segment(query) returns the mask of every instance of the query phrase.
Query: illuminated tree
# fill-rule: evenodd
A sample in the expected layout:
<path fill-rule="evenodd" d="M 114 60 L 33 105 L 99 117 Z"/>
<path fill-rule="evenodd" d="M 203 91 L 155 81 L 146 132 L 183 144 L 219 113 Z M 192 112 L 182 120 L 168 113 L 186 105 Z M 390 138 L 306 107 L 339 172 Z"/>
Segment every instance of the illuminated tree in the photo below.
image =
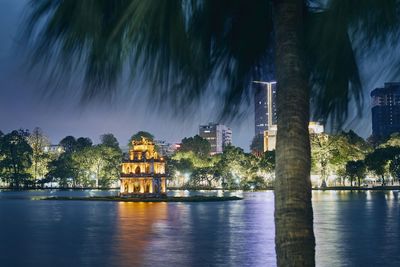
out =
<path fill-rule="evenodd" d="M 181 146 L 179 150 L 183 152 L 190 152 L 190 151 L 201 157 L 207 157 L 209 154 L 211 150 L 211 146 L 209 142 L 205 139 L 199 136 L 200 135 L 195 135 L 194 137 L 184 138 L 181 142 Z"/>
<path fill-rule="evenodd" d="M 66 136 L 66 137 L 62 139 L 59 143 L 60 146 L 64 148 L 62 149 L 67 153 L 71 153 L 75 151 L 77 145 L 75 137 L 71 136 Z"/>
<path fill-rule="evenodd" d="M 389 168 L 391 161 L 391 160 L 395 159 L 397 155 L 400 155 L 400 148 L 398 147 L 385 147 L 383 148 L 378 148 L 366 156 L 365 161 L 367 168 L 381 178 L 382 182 L 382 185 L 385 185 L 385 175 L 389 172 Z"/>
<path fill-rule="evenodd" d="M 400 147 L 400 133 L 393 133 L 395 134 L 391 134 L 389 138 L 387 138 L 387 140 L 383 142 L 379 145 L 380 148 L 391 147 Z"/>
<path fill-rule="evenodd" d="M 72 158 L 72 153 L 64 152 L 58 157 L 54 159 L 48 163 L 48 173 L 46 174 L 46 178 L 44 182 L 50 182 L 57 181 L 60 187 L 66 188 L 70 185 L 70 181 L 72 181 L 74 187 L 76 184 L 77 169 Z"/>
<path fill-rule="evenodd" d="M 19 130 L 15 130 L 3 136 L 0 139 L 0 153 L 1 157 L 0 164 L 0 168 L 6 181 L 10 183 L 12 187 L 18 188 L 23 184 L 28 184 L 31 176 L 28 171 L 32 164 L 32 149 L 26 140 L 29 135 L 29 131 Z"/>
<path fill-rule="evenodd" d="M 400 154 L 396 155 L 395 155 L 393 159 L 391 161 L 389 166 L 389 170 L 392 176 L 398 180 L 400 183 Z"/>
<path fill-rule="evenodd" d="M 260 155 L 264 152 L 264 137 L 262 134 L 258 134 L 253 137 L 250 147 L 250 149 L 253 154 Z"/>
<path fill-rule="evenodd" d="M 30 172 L 34 180 L 36 181 L 40 178 L 44 178 L 48 171 L 47 166 L 48 163 L 51 159 L 49 153 L 46 152 L 46 148 L 48 149 L 50 145 L 49 138 L 43 134 L 43 131 L 39 128 L 37 126 L 27 138 L 27 140 L 32 149 L 32 166 Z"/>
<path fill-rule="evenodd" d="M 310 137 L 311 141 L 312 163 L 312 170 L 315 172 L 320 172 L 322 180 L 326 182 L 329 173 L 344 174 L 346 163 L 350 161 L 355 161 L 364 159 L 365 155 L 372 150 L 371 146 L 363 139 L 351 131 L 347 132 L 343 132 L 335 135 L 329 135 L 325 133 L 321 134 L 311 134 Z"/>
<path fill-rule="evenodd" d="M 112 133 L 107 133 L 109 134 L 104 134 L 100 136 L 100 138 L 101 144 L 111 148 L 120 149 L 119 147 L 119 143 L 117 139 Z"/>
<path fill-rule="evenodd" d="M 363 160 L 358 160 L 356 161 L 351 161 L 347 162 L 345 169 L 346 170 L 346 174 L 350 179 L 350 183 L 352 187 L 353 185 L 353 179 L 356 178 L 357 178 L 359 188 L 361 184 L 361 180 L 365 178 L 366 170 L 366 166 Z"/>

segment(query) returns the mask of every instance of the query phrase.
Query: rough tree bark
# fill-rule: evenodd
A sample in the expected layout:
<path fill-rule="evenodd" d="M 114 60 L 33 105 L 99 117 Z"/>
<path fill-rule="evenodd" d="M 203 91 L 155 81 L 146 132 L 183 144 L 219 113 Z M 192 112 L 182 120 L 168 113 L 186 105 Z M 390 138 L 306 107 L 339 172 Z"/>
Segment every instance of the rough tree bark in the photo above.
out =
<path fill-rule="evenodd" d="M 278 266 L 315 266 L 315 240 L 313 230 L 313 215 L 311 199 L 311 186 L 310 177 L 311 161 L 310 142 L 308 129 L 309 117 L 309 89 L 307 75 L 302 54 L 303 24 L 304 4 L 302 0 L 274 0 L 276 44 L 276 72 L 278 85 L 277 92 L 277 122 L 278 126 L 276 154 L 275 210 L 276 246 L 277 262 Z"/>

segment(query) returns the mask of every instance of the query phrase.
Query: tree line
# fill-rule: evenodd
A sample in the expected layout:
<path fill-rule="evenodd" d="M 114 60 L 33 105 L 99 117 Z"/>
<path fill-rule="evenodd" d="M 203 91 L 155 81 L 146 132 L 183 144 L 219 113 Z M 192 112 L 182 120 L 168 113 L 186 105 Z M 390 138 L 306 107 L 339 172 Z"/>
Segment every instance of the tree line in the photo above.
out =
<path fill-rule="evenodd" d="M 230 145 L 223 148 L 223 153 L 210 156 L 211 147 L 208 141 L 197 135 L 193 137 L 183 139 L 179 150 L 175 152 L 168 162 L 168 169 L 170 176 L 169 186 L 195 188 L 208 188 L 241 189 L 249 190 L 252 189 L 265 189 L 272 186 L 273 178 L 273 174 L 275 167 L 275 151 L 264 153 L 260 158 L 250 153 L 245 153 L 241 148 Z"/>
<path fill-rule="evenodd" d="M 50 141 L 40 128 L 35 128 L 31 133 L 27 130 L 14 130 L 4 135 L 0 130 L 0 181 L 3 186 L 14 188 L 27 188 L 42 187 L 47 183 L 53 183 L 60 187 L 108 187 L 114 182 L 119 181 L 120 171 L 120 164 L 122 160 L 122 153 L 118 141 L 113 134 L 103 134 L 100 138 L 101 142 L 95 146 L 90 138 L 84 137 L 76 138 L 72 136 L 68 136 L 62 139 L 57 146 L 51 145 Z"/>
<path fill-rule="evenodd" d="M 373 180 L 375 185 L 388 185 L 400 180 L 400 134 L 394 134 L 378 143 L 366 140 L 351 131 L 343 131 L 337 134 L 310 134 L 311 152 L 311 173 L 313 178 L 313 186 L 317 187 L 332 186 L 362 186 Z M 232 146 L 225 147 L 223 153 L 212 156 L 209 155 L 210 149 L 209 143 L 198 135 L 190 138 L 183 138 L 180 150 L 173 155 L 168 164 L 171 176 L 170 185 L 180 187 L 203 188 L 220 187 L 227 189 L 263 189 L 272 187 L 275 177 L 275 151 L 263 152 L 263 144 L 259 137 L 255 137 L 250 146 L 252 153 L 246 153 L 240 148 Z M 367 181 L 367 176 L 376 178 Z"/>
<path fill-rule="evenodd" d="M 117 184 L 120 177 L 120 167 L 123 157 L 118 141 L 112 133 L 100 135 L 100 143 L 95 145 L 90 138 L 67 136 L 60 141 L 58 145 L 52 146 L 49 139 L 40 128 L 36 128 L 31 132 L 24 130 L 15 130 L 5 134 L 0 131 L 0 179 L 1 185 L 13 188 L 27 187 L 32 188 L 54 183 L 54 186 L 75 188 L 94 187 L 108 188 Z M 182 139 L 180 148 L 171 155 L 166 155 L 170 187 L 242 189 L 247 190 L 253 189 L 258 190 L 272 187 L 275 179 L 275 151 L 247 153 L 242 149 L 231 145 L 224 148 L 224 153 L 210 156 L 211 147 L 208 141 L 197 135 Z M 318 178 L 312 182 L 314 186 L 337 186 L 341 185 L 360 186 L 367 183 L 367 176 L 374 177 L 378 184 L 383 185 L 392 184 L 400 179 L 400 134 L 394 134 L 379 143 L 373 143 L 360 137 L 352 131 L 331 135 L 326 133 L 310 135 L 312 161 L 310 173 Z M 143 137 L 154 141 L 154 136 L 148 132 L 140 131 L 130 137 L 128 145 L 130 147 L 133 140 L 139 140 Z M 258 144 L 251 143 L 252 151 L 261 144 L 258 139 Z M 259 146 L 258 151 L 263 150 Z"/>

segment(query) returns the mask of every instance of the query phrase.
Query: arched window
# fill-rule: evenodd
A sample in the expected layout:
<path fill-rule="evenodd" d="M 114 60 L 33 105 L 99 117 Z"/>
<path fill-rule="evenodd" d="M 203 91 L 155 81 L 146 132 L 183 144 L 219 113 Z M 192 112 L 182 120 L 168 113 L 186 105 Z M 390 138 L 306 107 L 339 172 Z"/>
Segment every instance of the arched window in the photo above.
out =
<path fill-rule="evenodd" d="M 137 166 L 135 170 L 135 174 L 140 174 L 141 173 L 140 166 Z"/>
<path fill-rule="evenodd" d="M 136 193 L 140 192 L 140 184 L 137 182 L 135 182 L 134 187 L 134 193 Z"/>

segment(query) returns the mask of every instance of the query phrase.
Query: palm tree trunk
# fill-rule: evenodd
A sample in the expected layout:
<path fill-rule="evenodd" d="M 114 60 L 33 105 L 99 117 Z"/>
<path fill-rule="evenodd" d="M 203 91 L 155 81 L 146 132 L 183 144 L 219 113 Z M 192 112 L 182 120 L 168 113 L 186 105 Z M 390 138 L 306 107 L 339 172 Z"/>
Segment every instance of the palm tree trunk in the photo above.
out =
<path fill-rule="evenodd" d="M 315 266 L 315 240 L 313 230 L 313 215 L 311 199 L 311 187 L 310 174 L 311 166 L 310 143 L 308 128 L 309 118 L 309 91 L 306 72 L 302 55 L 303 19 L 303 0 L 274 0 L 275 11 L 276 55 L 276 71 L 278 86 L 277 91 L 278 131 L 277 135 L 275 201 L 275 235 L 277 262 L 278 266 Z"/>

